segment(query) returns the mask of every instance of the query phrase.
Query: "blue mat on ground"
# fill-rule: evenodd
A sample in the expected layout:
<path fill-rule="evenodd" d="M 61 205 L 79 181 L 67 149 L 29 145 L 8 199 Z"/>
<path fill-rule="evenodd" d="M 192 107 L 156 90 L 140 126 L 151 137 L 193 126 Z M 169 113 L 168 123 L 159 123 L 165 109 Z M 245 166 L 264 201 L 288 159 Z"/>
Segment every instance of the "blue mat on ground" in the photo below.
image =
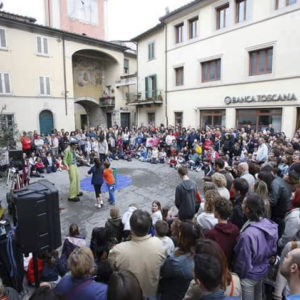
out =
<path fill-rule="evenodd" d="M 125 175 L 118 174 L 117 176 L 116 185 L 116 190 L 122 189 L 131 185 L 132 183 L 132 181 L 130 177 Z M 85 178 L 80 181 L 80 189 L 86 191 L 94 192 L 94 187 L 91 183 L 91 176 Z M 104 192 L 108 192 L 108 188 L 106 184 L 104 183 L 101 188 L 101 192 L 106 193 Z"/>

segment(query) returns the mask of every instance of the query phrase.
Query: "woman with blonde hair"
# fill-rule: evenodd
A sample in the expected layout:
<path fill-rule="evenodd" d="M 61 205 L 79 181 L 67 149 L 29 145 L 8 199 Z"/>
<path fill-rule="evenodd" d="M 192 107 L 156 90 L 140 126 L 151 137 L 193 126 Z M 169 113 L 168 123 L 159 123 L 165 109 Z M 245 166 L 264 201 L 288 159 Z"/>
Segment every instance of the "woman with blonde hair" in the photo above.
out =
<path fill-rule="evenodd" d="M 227 180 L 226 182 L 226 177 L 222 174 L 217 172 L 212 175 L 212 182 L 216 185 L 218 193 L 220 194 L 220 196 L 225 198 L 228 200 L 230 200 L 230 194 L 227 188 L 226 189 Z"/>
<path fill-rule="evenodd" d="M 211 229 L 217 224 L 218 220 L 215 218 L 214 213 L 214 206 L 215 200 L 219 197 L 220 197 L 219 193 L 215 190 L 212 189 L 205 192 L 204 196 L 205 196 L 204 210 L 205 211 L 198 215 L 196 219 L 198 224 L 200 225 L 204 232 Z"/>
<path fill-rule="evenodd" d="M 106 300 L 107 290 L 107 285 L 99 282 L 95 282 L 93 278 L 92 274 L 94 270 L 94 258 L 91 250 L 85 246 L 81 248 L 75 248 L 71 254 L 68 259 L 68 266 L 71 272 L 71 273 L 64 276 L 56 286 L 55 291 L 62 295 L 66 299 L 78 300 L 85 299 L 93 299 Z"/>
<path fill-rule="evenodd" d="M 260 180 L 254 184 L 254 192 L 258 194 L 263 200 L 265 208 L 265 217 L 270 219 L 271 217 L 271 211 L 270 204 L 269 193 L 267 185 L 264 181 Z"/>

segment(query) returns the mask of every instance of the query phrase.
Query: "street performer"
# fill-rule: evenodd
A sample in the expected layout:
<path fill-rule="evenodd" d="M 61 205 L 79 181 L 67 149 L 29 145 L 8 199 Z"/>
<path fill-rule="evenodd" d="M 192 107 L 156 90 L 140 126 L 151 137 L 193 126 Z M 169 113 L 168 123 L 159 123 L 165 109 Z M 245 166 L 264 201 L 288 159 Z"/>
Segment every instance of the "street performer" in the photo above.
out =
<path fill-rule="evenodd" d="M 80 191 L 80 185 L 79 174 L 76 162 L 76 159 L 79 158 L 79 157 L 75 150 L 77 146 L 78 142 L 76 141 L 71 141 L 68 147 L 65 149 L 64 154 L 63 163 L 66 167 L 69 173 L 70 186 L 69 191 L 68 201 L 77 202 L 81 200 L 78 198 L 84 194 Z"/>

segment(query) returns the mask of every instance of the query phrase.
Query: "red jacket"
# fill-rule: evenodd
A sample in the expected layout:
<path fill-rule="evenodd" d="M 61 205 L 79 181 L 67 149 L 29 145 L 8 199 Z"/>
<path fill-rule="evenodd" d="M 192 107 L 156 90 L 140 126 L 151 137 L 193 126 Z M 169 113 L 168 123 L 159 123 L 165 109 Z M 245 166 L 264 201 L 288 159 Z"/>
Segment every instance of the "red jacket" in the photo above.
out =
<path fill-rule="evenodd" d="M 33 258 L 32 257 L 29 261 L 27 273 L 27 279 L 29 283 L 33 284 L 35 283 L 34 270 L 33 262 Z M 38 258 L 37 260 L 38 264 L 38 274 L 39 278 L 41 278 L 43 267 L 43 260 L 42 260 Z"/>
<path fill-rule="evenodd" d="M 205 237 L 210 239 L 216 241 L 222 249 L 227 258 L 229 263 L 231 262 L 232 255 L 234 246 L 235 246 L 237 239 L 239 235 L 239 230 L 237 226 L 229 222 L 226 224 L 222 224 L 220 223 L 216 224 L 214 228 L 210 230 L 205 233 Z"/>

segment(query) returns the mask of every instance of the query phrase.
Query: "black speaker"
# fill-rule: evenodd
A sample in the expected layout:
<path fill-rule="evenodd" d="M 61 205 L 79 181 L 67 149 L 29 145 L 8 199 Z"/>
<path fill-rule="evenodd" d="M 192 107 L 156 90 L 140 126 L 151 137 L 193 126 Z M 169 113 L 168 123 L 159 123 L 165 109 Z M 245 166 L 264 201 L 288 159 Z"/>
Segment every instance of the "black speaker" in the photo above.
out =
<path fill-rule="evenodd" d="M 39 252 L 45 250 L 52 250 L 61 246 L 61 234 L 59 208 L 59 200 L 58 191 L 53 183 L 52 183 L 47 180 L 40 180 L 23 189 L 15 191 L 13 194 L 13 199 L 16 209 L 16 219 L 17 223 L 16 232 L 16 240 L 24 253 L 35 252 Z"/>

